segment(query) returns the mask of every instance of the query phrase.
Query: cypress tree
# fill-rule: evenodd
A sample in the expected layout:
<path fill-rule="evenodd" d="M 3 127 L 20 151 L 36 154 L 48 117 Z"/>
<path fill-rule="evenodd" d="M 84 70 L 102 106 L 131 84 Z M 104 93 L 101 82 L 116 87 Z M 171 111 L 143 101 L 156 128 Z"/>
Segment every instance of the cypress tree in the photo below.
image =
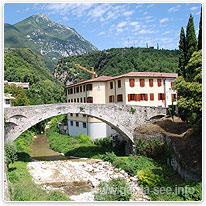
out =
<path fill-rule="evenodd" d="M 198 41 L 198 50 L 201 50 L 202 48 L 202 9 L 201 7 L 201 12 L 200 19 L 199 28 Z"/>
<path fill-rule="evenodd" d="M 187 64 L 191 57 L 195 50 L 196 52 L 197 50 L 197 41 L 195 33 L 194 23 L 192 14 L 190 14 L 190 16 L 187 26 L 185 42 L 186 48 L 186 60 L 185 64 L 187 65 Z"/>
<path fill-rule="evenodd" d="M 186 53 L 185 48 L 186 50 L 185 45 L 185 34 L 184 29 L 182 26 L 180 34 L 179 49 L 179 69 L 178 74 L 179 76 L 183 76 L 185 79 L 185 57 Z"/>

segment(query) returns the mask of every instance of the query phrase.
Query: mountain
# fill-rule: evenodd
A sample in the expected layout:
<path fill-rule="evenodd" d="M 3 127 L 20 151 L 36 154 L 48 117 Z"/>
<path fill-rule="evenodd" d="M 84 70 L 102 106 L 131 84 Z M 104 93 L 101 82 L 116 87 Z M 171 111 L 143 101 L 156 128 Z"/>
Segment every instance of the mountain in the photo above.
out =
<path fill-rule="evenodd" d="M 5 48 L 30 48 L 35 51 L 42 55 L 48 68 L 52 71 L 57 62 L 57 59 L 63 57 L 88 53 L 93 51 L 97 51 L 98 49 L 80 35 L 73 29 L 62 24 L 53 22 L 44 14 L 40 13 L 41 14 L 34 15 L 22 21 L 12 25 L 5 23 L 4 28 L 4 44 Z"/>
<path fill-rule="evenodd" d="M 94 67 L 96 72 L 99 76 L 103 75 L 114 76 L 123 74 L 129 72 L 133 71 L 142 72 L 177 72 L 178 66 L 178 50 L 160 50 L 149 48 L 132 48 L 115 48 L 102 51 L 98 51 L 87 54 L 80 55 L 67 57 L 59 59 L 58 63 L 54 71 L 54 76 L 65 84 L 77 82 L 83 79 L 87 79 L 92 78 L 90 74 L 76 67 L 75 64 L 77 63 L 84 67 L 91 70 L 91 67 Z"/>
<path fill-rule="evenodd" d="M 13 81 L 18 82 L 30 82 L 30 89 L 25 92 L 29 100 L 29 104 L 33 105 L 38 104 L 45 104 L 61 102 L 65 102 L 65 93 L 63 85 L 56 79 L 54 77 L 51 72 L 47 67 L 42 56 L 33 51 L 29 48 L 10 48 L 4 50 L 4 79 L 11 82 Z M 8 91 L 11 92 L 13 91 Z"/>

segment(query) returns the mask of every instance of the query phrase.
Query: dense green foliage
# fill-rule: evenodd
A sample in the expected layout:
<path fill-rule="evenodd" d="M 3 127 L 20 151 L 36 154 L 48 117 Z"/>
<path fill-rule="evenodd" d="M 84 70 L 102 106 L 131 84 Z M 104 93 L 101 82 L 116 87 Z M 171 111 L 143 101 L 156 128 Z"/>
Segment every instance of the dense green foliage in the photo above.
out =
<path fill-rule="evenodd" d="M 197 49 L 197 41 L 196 37 L 194 24 L 193 17 L 190 13 L 190 17 L 187 25 L 186 34 L 185 43 L 186 59 L 186 66 L 189 61 L 192 55 Z"/>
<path fill-rule="evenodd" d="M 108 182 L 102 182 L 98 185 L 99 189 L 99 191 L 94 194 L 94 200 L 97 201 L 129 201 L 133 192 L 131 188 L 129 188 L 126 184 L 126 180 L 118 178 L 119 179 L 113 179 Z"/>
<path fill-rule="evenodd" d="M 90 74 L 82 70 L 75 66 L 75 64 L 80 64 L 80 65 L 89 69 L 94 66 L 96 73 L 100 76 L 105 75 L 114 76 L 134 71 L 143 72 L 176 72 L 178 67 L 178 50 L 159 50 L 148 48 L 132 48 L 115 48 L 102 51 L 94 52 L 87 54 L 75 56 L 66 57 L 59 60 L 56 69 L 57 73 L 59 77 L 57 77 L 65 83 L 68 81 L 73 82 L 77 82 L 83 79 L 87 79 L 91 78 Z M 65 72 L 67 73 L 65 78 L 63 74 Z"/>
<path fill-rule="evenodd" d="M 13 84 L 11 85 L 7 85 L 4 87 L 4 91 L 5 93 L 12 94 L 12 96 L 16 99 L 12 100 L 12 105 L 15 106 L 24 106 L 29 105 L 29 100 L 24 89 L 21 87 L 17 87 L 17 86 Z"/>
<path fill-rule="evenodd" d="M 65 92 L 63 87 L 53 76 L 45 64 L 43 58 L 38 55 L 30 49 L 25 48 L 25 49 L 5 49 L 4 68 L 4 77 L 6 81 L 29 82 L 30 84 L 30 90 L 25 91 L 21 88 L 13 86 L 14 85 L 5 87 L 5 92 L 10 93 L 16 98 L 13 102 L 14 106 L 32 105 L 41 104 L 45 104 L 61 102 L 65 102 Z"/>
<path fill-rule="evenodd" d="M 52 22 L 48 17 L 43 14 L 38 14 L 30 17 L 26 19 L 13 25 L 7 24 L 4 25 L 4 44 L 5 48 L 29 48 L 43 56 L 45 62 L 48 67 L 52 72 L 57 62 L 57 59 L 63 56 L 68 55 L 72 55 L 90 52 L 90 51 L 97 50 L 91 43 L 85 40 L 73 29 L 65 26 L 59 23 Z"/>
<path fill-rule="evenodd" d="M 183 75 L 181 76 L 185 77 L 185 73 L 186 59 L 186 55 L 185 40 L 185 34 L 184 29 L 182 26 L 180 34 L 179 49 L 179 64 L 178 75 Z"/>
<path fill-rule="evenodd" d="M 9 168 L 9 166 L 10 164 L 15 162 L 17 159 L 17 148 L 15 143 L 11 142 L 5 142 L 4 146 L 5 154 L 7 168 Z"/>
<path fill-rule="evenodd" d="M 154 138 L 146 139 L 148 138 L 144 137 L 140 136 L 142 137 L 136 137 L 134 138 L 136 147 L 135 148 L 135 153 L 138 155 L 143 155 L 149 157 L 155 157 L 161 154 L 165 151 L 165 142 L 160 140 L 157 138 L 156 137 Z"/>
<path fill-rule="evenodd" d="M 180 77 L 176 79 L 174 87 L 178 92 L 178 113 L 181 118 L 186 121 L 191 122 L 191 124 L 197 123 L 201 124 L 202 118 L 202 50 L 199 51 L 194 53 L 188 64 L 186 68 L 186 78 Z"/>

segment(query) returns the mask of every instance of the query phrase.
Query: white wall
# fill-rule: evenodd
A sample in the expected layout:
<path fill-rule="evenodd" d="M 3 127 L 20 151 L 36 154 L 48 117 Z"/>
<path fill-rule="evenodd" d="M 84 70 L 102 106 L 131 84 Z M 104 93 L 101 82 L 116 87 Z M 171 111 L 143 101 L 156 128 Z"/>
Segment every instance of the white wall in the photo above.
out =
<path fill-rule="evenodd" d="M 115 133 L 116 133 L 116 131 L 110 127 L 110 126 L 103 122 L 90 122 L 86 123 L 87 127 L 88 128 L 83 128 L 83 122 L 80 122 L 79 120 L 79 127 L 76 127 L 76 121 L 73 120 L 73 125 L 72 127 L 70 123 L 71 121 L 72 120 L 68 120 L 68 125 L 69 135 L 72 136 L 78 136 L 80 134 L 85 134 L 92 138 L 93 140 L 95 139 L 102 138 L 110 136 Z"/>

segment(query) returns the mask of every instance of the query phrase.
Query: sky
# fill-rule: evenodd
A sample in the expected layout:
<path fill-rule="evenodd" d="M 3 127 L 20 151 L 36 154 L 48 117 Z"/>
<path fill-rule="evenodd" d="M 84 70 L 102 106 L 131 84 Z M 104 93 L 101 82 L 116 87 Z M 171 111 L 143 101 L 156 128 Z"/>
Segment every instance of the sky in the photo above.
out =
<path fill-rule="evenodd" d="M 82 36 L 100 50 L 112 48 L 131 47 L 146 47 L 147 43 L 149 47 L 153 46 L 156 48 L 158 42 L 159 48 L 170 49 L 178 49 L 180 31 L 182 26 L 186 30 L 186 28 L 190 14 L 193 15 L 195 27 L 196 35 L 198 35 L 200 15 L 201 5 L 200 3 L 78 3 L 6 3 L 4 6 L 4 23 L 14 24 L 38 13 L 45 13 L 52 21 L 61 23 L 74 29 Z"/>

